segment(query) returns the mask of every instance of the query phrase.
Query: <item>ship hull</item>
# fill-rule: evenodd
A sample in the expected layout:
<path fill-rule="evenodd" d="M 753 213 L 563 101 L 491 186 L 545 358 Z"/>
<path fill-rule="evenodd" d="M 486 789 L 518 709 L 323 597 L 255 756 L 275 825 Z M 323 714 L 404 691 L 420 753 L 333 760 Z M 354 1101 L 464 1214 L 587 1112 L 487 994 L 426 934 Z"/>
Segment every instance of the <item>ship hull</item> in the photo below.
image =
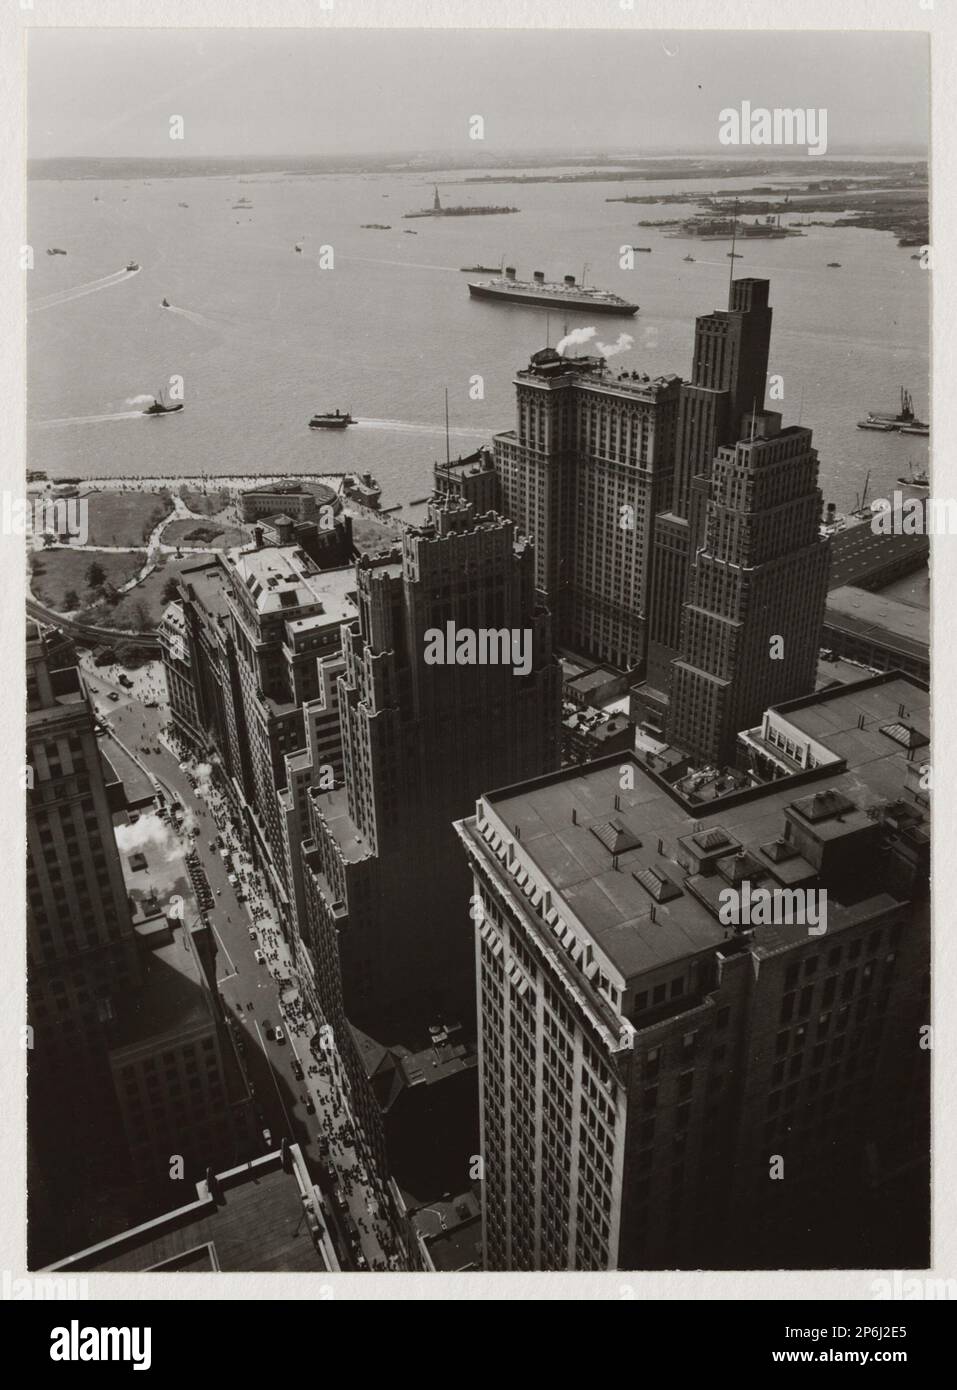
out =
<path fill-rule="evenodd" d="M 500 303 L 520 304 L 547 309 L 559 309 L 563 311 L 623 317 L 632 317 L 638 312 L 639 306 L 625 303 L 617 304 L 560 294 L 552 296 L 547 294 L 530 293 L 519 290 L 507 290 L 481 284 L 469 283 L 470 296 L 481 299 L 493 300 Z"/>

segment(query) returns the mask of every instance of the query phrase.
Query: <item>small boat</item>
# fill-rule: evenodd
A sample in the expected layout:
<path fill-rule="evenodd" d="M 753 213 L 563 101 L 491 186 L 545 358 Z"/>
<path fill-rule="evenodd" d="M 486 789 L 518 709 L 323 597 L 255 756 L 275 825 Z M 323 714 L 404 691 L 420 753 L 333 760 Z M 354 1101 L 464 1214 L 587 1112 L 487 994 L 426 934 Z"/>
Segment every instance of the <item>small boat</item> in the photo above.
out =
<path fill-rule="evenodd" d="M 915 253 L 910 256 L 910 259 L 919 261 L 923 258 L 921 253 Z"/>
<path fill-rule="evenodd" d="M 142 413 L 149 416 L 153 416 L 177 412 L 183 409 L 183 402 L 167 404 L 165 398 L 162 388 L 153 401 L 152 405 L 144 409 Z"/>
<path fill-rule="evenodd" d="M 391 230 L 391 224 L 360 224 L 360 229 Z"/>
<path fill-rule="evenodd" d="M 410 229 L 403 229 L 404 234 L 411 235 L 418 235 L 417 231 Z"/>
<path fill-rule="evenodd" d="M 908 462 L 909 473 L 906 477 L 902 475 L 898 477 L 897 481 L 902 484 L 917 488 L 929 488 L 930 483 L 930 479 L 926 469 L 915 473 L 913 467 L 912 463 Z"/>
<path fill-rule="evenodd" d="M 690 254 L 688 254 L 682 259 L 686 262 L 694 262 L 695 258 Z"/>
<path fill-rule="evenodd" d="M 632 250 L 636 252 L 651 253 L 652 249 L 651 247 L 641 246 L 632 246 Z"/>
<path fill-rule="evenodd" d="M 65 255 L 68 253 L 64 249 L 56 247 L 47 248 L 46 254 L 49 256 L 60 255 Z"/>
<path fill-rule="evenodd" d="M 883 432 L 888 432 L 896 430 L 897 426 L 892 422 L 880 420 L 869 416 L 867 419 L 858 421 L 857 426 L 859 429 L 872 430 Z"/>
<path fill-rule="evenodd" d="M 827 264 L 827 268 L 842 268 L 841 263 L 837 262 L 831 262 Z"/>
<path fill-rule="evenodd" d="M 295 243 L 294 249 L 297 253 L 301 253 L 303 248 L 301 243 Z"/>
<path fill-rule="evenodd" d="M 925 437 L 929 437 L 929 425 L 922 422 L 915 422 L 910 424 L 902 425 L 899 430 L 900 434 Z"/>
<path fill-rule="evenodd" d="M 161 302 L 161 307 L 167 308 L 171 307 L 170 303 L 166 297 L 164 297 Z"/>
<path fill-rule="evenodd" d="M 318 413 L 309 420 L 309 429 L 343 429 L 356 422 L 349 412 L 342 412 L 337 408 L 334 412 Z"/>
<path fill-rule="evenodd" d="M 178 205 L 181 208 L 188 208 L 189 204 L 185 202 L 179 202 Z"/>
<path fill-rule="evenodd" d="M 128 272 L 134 272 L 139 270 L 140 266 L 135 261 L 131 260 L 125 265 L 125 270 Z"/>
<path fill-rule="evenodd" d="M 470 273 L 500 274 L 501 270 L 501 266 L 496 266 L 492 267 L 483 265 L 473 265 L 475 266 L 460 267 L 460 271 Z"/>
<path fill-rule="evenodd" d="M 735 251 L 730 251 L 726 254 L 728 258 L 742 258 L 743 253 L 733 252 Z"/>

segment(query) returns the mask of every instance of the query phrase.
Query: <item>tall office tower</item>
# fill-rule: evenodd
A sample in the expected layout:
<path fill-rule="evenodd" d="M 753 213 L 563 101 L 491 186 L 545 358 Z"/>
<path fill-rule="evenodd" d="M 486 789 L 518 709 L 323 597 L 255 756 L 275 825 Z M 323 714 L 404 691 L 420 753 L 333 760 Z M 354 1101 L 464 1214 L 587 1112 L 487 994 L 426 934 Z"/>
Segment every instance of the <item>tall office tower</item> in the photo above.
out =
<path fill-rule="evenodd" d="M 474 913 L 478 988 L 484 1243 L 488 1269 L 579 1269 L 839 1265 L 926 1258 L 928 1133 L 926 1055 L 918 1056 L 926 1001 L 929 840 L 926 805 L 909 791 L 915 756 L 927 741 L 928 696 L 912 677 L 881 675 L 778 707 L 743 737 L 742 749 L 773 764 L 764 783 L 697 805 L 629 753 L 480 797 L 474 815 L 458 824 L 482 910 Z M 920 1066 L 923 1102 L 909 1118 L 913 1180 L 900 1160 L 900 1105 Z"/>
<path fill-rule="evenodd" d="M 345 1018 L 380 1041 L 420 1045 L 427 1026 L 444 1017 L 469 1025 L 474 1004 L 470 933 L 462 930 L 461 912 L 469 897 L 468 876 L 455 849 L 452 822 L 464 813 L 482 785 L 503 785 L 559 766 L 560 667 L 552 655 L 550 617 L 536 592 L 533 550 L 512 523 L 492 513 L 477 518 L 470 503 L 451 498 L 430 505 L 429 524 L 408 530 L 390 557 L 361 559 L 357 568 L 359 622 L 343 629 L 345 669 L 338 688 L 346 787 L 335 791 L 309 790 L 314 837 L 303 846 L 307 898 L 311 901 L 309 949 L 313 958 L 321 1013 L 334 1024 Z M 505 634 L 508 662 L 459 664 L 449 643 L 446 663 L 435 661 L 434 632 L 446 635 L 450 623 L 459 632 Z M 515 665 L 511 633 L 521 641 L 521 660 Z"/>
<path fill-rule="evenodd" d="M 269 879 L 284 931 L 289 928 L 302 892 L 297 876 L 299 843 L 289 846 L 290 811 L 294 804 L 302 811 L 302 785 L 305 774 L 324 781 L 323 770 L 330 763 L 341 781 L 342 761 L 331 661 L 339 655 L 342 624 L 356 617 L 352 594 L 355 584 L 353 567 L 322 569 L 302 546 L 287 538 L 293 523 L 275 517 L 256 528 L 256 541 L 182 573 L 179 603 L 169 606 L 160 631 L 174 720 L 180 733 L 203 750 L 216 749 L 256 861 Z M 304 755 L 289 764 L 290 754 Z"/>
<path fill-rule="evenodd" d="M 27 624 L 27 758 L 31 775 L 27 798 L 27 924 L 29 1012 L 34 1044 L 30 1056 L 32 1077 L 60 1077 L 53 1086 L 66 1108 L 77 1093 L 72 1081 L 89 1066 L 96 1070 L 104 1065 L 104 1027 L 114 1015 L 116 998 L 134 988 L 140 979 L 133 925 L 112 824 L 112 813 L 91 708 L 79 668 L 52 669 L 48 653 L 50 642 L 33 622 Z"/>
<path fill-rule="evenodd" d="M 667 738 L 696 757 L 721 766 L 733 761 L 738 731 L 753 724 L 770 704 L 808 694 L 814 689 L 828 578 L 829 540 L 820 535 L 821 495 L 817 485 L 817 454 L 811 445 L 811 431 L 800 427 L 781 428 L 780 414 L 764 413 L 745 417 L 750 439 L 718 450 L 713 462 L 699 543 L 690 564 L 688 596 L 683 611 L 680 657 L 673 663 Z"/>
<path fill-rule="evenodd" d="M 494 457 L 503 511 L 536 546 L 536 579 L 553 613 L 555 644 L 623 669 L 636 668 L 644 659 L 650 591 L 652 525 L 654 516 L 666 506 L 672 490 L 680 379 L 609 369 L 602 357 L 565 358 L 550 348 L 534 354 L 527 369 L 517 374 L 517 429 L 494 436 Z"/>
<path fill-rule="evenodd" d="M 732 282 L 728 310 L 718 310 L 697 319 L 691 380 L 681 385 L 673 490 L 669 508 L 655 516 L 646 680 L 642 692 L 644 708 L 654 730 L 663 731 L 671 678 L 670 664 L 680 647 L 682 610 L 687 594 L 689 556 L 693 555 L 712 462 L 719 447 L 733 444 L 741 437 L 742 417 L 764 405 L 772 316 L 768 303 L 769 281 L 742 278 Z"/>

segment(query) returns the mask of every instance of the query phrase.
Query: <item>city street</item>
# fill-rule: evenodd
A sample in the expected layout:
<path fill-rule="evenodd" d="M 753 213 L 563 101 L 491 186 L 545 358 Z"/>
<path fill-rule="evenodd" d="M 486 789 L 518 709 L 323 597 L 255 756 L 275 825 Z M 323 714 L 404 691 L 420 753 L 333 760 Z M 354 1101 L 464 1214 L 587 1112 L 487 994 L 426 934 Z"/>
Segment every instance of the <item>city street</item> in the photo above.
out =
<path fill-rule="evenodd" d="M 133 688 L 121 685 L 119 667 L 95 668 L 88 652 L 80 659 L 98 718 L 109 728 L 103 739 L 106 756 L 114 739 L 162 788 L 168 803 L 179 802 L 184 810 L 177 831 L 185 853 L 195 852 L 212 892 L 213 903 L 205 912 L 217 941 L 217 985 L 255 1100 L 260 1124 L 273 1148 L 284 1134 L 299 1143 L 318 1182 L 323 1166 L 334 1176 L 342 1252 L 350 1249 L 345 1211 L 354 1223 L 352 1262 L 363 1268 L 398 1268 L 384 1195 L 357 1151 L 357 1129 L 344 1096 L 341 1065 L 328 1029 L 317 1038 L 322 1020 L 306 1019 L 294 975 L 291 953 L 280 932 L 263 876 L 256 871 L 233 825 L 223 792 L 216 786 L 208 766 L 199 767 L 176 749 L 164 731 L 167 712 L 163 666 L 157 661 L 127 674 Z M 329 1192 L 327 1203 L 337 1205 Z"/>

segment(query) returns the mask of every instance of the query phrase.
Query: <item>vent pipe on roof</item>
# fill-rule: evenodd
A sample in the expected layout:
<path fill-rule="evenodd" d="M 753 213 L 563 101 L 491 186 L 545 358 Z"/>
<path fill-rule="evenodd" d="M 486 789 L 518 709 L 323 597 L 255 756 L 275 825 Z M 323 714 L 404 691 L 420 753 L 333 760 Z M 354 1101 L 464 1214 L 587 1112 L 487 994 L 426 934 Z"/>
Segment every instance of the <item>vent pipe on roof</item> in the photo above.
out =
<path fill-rule="evenodd" d="M 573 806 L 571 814 L 572 824 L 574 825 L 578 825 L 577 814 L 577 810 Z"/>
<path fill-rule="evenodd" d="M 619 794 L 615 794 L 614 801 L 614 809 L 618 812 L 621 808 L 621 799 Z"/>

